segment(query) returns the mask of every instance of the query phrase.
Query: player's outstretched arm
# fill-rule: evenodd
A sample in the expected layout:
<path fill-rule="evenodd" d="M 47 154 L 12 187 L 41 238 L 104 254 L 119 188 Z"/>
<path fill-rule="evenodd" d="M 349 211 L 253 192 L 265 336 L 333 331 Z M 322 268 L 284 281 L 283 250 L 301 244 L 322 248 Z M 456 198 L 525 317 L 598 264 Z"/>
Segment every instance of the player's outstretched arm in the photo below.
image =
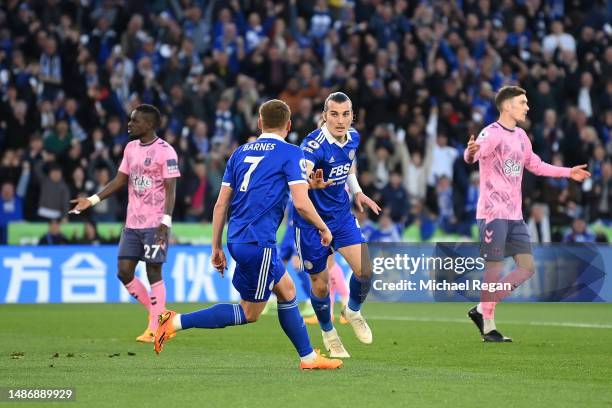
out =
<path fill-rule="evenodd" d="M 83 211 L 93 206 L 112 195 L 118 191 L 127 184 L 128 178 L 127 174 L 120 171 L 118 171 L 114 179 L 103 188 L 102 191 L 87 198 L 76 198 L 70 201 L 71 203 L 76 204 L 69 212 L 69 214 L 79 214 Z"/>
<path fill-rule="evenodd" d="M 356 174 L 356 166 L 353 162 L 349 174 L 347 178 L 347 184 L 352 195 L 353 195 L 356 207 L 361 212 L 363 212 L 363 207 L 366 206 L 376 214 L 378 215 L 381 210 L 380 206 L 373 200 L 362 192 L 362 190 L 358 182 Z"/>
<path fill-rule="evenodd" d="M 321 241 L 322 245 L 327 246 L 330 244 L 333 237 L 329 229 L 323 220 L 322 220 L 308 196 L 308 186 L 304 183 L 290 184 L 290 190 L 295 209 L 303 218 L 317 228 L 321 236 Z"/>
<path fill-rule="evenodd" d="M 533 152 L 530 141 L 527 138 L 527 142 L 525 166 L 529 171 L 537 175 L 551 177 L 561 177 L 570 178 L 576 181 L 581 182 L 592 175 L 586 169 L 587 165 L 585 164 L 577 166 L 571 168 L 551 165 L 541 160 L 541 159 L 537 154 Z"/>
<path fill-rule="evenodd" d="M 221 189 L 213 211 L 213 219 L 212 224 L 213 228 L 212 247 L 212 257 L 211 262 L 214 268 L 218 270 L 223 277 L 224 271 L 227 267 L 227 262 L 222 245 L 222 237 L 227 215 L 227 213 L 233 194 L 233 190 L 231 187 L 223 185 Z"/>

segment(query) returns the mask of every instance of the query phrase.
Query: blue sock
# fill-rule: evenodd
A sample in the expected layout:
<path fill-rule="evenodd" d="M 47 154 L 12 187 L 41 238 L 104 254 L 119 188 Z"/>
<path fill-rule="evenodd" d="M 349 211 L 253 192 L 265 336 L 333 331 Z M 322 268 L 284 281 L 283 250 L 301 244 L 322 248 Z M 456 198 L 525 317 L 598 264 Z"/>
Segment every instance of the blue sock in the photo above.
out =
<path fill-rule="evenodd" d="M 239 304 L 217 304 L 209 308 L 186 314 L 181 314 L 181 323 L 182 329 L 197 328 L 205 328 L 212 329 L 230 326 L 246 324 L 247 322 L 242 306 Z"/>
<path fill-rule="evenodd" d="M 300 281 L 302 289 L 308 297 L 311 291 L 311 285 L 310 276 L 305 272 L 298 272 L 297 275 Z"/>
<path fill-rule="evenodd" d="M 349 298 L 348 307 L 353 311 L 359 311 L 367 296 L 370 290 L 371 286 L 371 279 L 363 280 L 356 277 L 354 273 L 351 276 L 349 284 Z"/>
<path fill-rule="evenodd" d="M 310 295 L 312 306 L 318 319 L 320 326 L 323 331 L 330 331 L 333 329 L 333 325 L 331 321 L 331 314 L 330 299 L 329 294 L 324 298 L 319 298 L 314 295 L 311 290 Z"/>
<path fill-rule="evenodd" d="M 313 351 L 305 324 L 298 308 L 298 303 L 295 297 L 294 299 L 288 302 L 278 302 L 278 308 L 277 312 L 279 321 L 282 328 L 287 336 L 291 341 L 296 349 L 300 357 L 304 357 L 313 352 Z"/>

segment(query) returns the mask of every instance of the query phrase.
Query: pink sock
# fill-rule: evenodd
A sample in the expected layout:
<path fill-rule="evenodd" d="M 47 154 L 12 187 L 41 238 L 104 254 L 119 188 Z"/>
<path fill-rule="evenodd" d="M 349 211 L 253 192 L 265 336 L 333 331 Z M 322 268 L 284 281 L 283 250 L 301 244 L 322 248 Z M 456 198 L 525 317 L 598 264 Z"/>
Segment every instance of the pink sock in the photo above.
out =
<path fill-rule="evenodd" d="M 151 285 L 151 309 L 149 327 L 153 331 L 157 330 L 158 324 L 158 316 L 165 311 L 166 295 L 166 290 L 165 285 L 163 279 Z"/>
<path fill-rule="evenodd" d="M 129 293 L 137 300 L 150 312 L 151 308 L 151 301 L 148 294 L 147 290 L 143 284 L 138 278 L 134 277 L 134 279 L 125 286 Z"/>
<path fill-rule="evenodd" d="M 494 314 L 496 303 L 497 302 L 481 302 L 480 305 L 482 309 L 483 313 L 483 318 L 486 319 L 494 319 Z"/>
<path fill-rule="evenodd" d="M 349 296 L 349 292 L 346 283 L 342 269 L 338 264 L 334 264 L 334 265 L 329 272 L 330 280 L 330 286 L 334 288 L 336 292 L 341 296 L 339 297 L 345 298 Z"/>

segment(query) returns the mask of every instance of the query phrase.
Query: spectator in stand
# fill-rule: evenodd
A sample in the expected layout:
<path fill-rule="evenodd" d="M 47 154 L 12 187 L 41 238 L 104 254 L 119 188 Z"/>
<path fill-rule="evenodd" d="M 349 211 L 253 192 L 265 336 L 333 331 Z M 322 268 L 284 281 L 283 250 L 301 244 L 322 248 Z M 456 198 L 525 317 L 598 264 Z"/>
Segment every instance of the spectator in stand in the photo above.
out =
<path fill-rule="evenodd" d="M 8 181 L 2 183 L 0 194 L 0 245 L 7 245 L 8 235 L 8 225 L 10 222 L 23 220 L 23 204 L 30 175 L 30 165 L 27 161 L 23 163 L 22 171 L 16 190 L 14 185 Z"/>
<path fill-rule="evenodd" d="M 563 238 L 563 242 L 568 243 L 584 243 L 595 242 L 596 236 L 593 232 L 590 231 L 587 225 L 585 220 L 581 218 L 576 218 L 572 223 L 572 225 Z"/>
<path fill-rule="evenodd" d="M 35 175 L 41 187 L 38 211 L 38 216 L 43 219 L 48 220 L 57 220 L 66 217 L 69 209 L 70 194 L 68 186 L 64 180 L 61 167 L 56 162 L 49 162 L 47 167 L 48 175 L 43 168 L 44 162 L 39 162 L 35 168 Z"/>
<path fill-rule="evenodd" d="M 48 223 L 48 230 L 39 240 L 38 245 L 61 245 L 68 244 L 69 240 L 61 233 L 60 228 L 60 219 L 51 219 Z"/>

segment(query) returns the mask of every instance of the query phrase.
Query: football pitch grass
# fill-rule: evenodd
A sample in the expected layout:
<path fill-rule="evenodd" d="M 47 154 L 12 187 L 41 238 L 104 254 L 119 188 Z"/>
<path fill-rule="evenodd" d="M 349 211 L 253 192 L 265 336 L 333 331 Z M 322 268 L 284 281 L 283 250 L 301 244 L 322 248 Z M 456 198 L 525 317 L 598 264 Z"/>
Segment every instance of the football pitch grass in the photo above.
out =
<path fill-rule="evenodd" d="M 356 340 L 349 326 L 336 326 L 351 356 L 338 371 L 299 371 L 297 355 L 280 328 L 276 316 L 263 316 L 259 322 L 245 326 L 213 330 L 192 329 L 181 333 L 167 344 L 161 356 L 154 355 L 152 345 L 136 343 L 134 339 L 145 328 L 144 310 L 136 304 L 2 305 L 0 339 L 0 387 L 72 387 L 76 389 L 76 402 L 66 402 L 67 406 L 106 407 L 292 407 L 483 406 L 504 407 L 569 406 L 612 407 L 612 304 L 501 304 L 496 313 L 497 327 L 516 342 L 505 344 L 484 344 L 466 315 L 469 305 L 464 303 L 368 303 L 364 310 L 374 334 L 374 344 L 364 346 Z M 314 347 L 323 347 L 319 327 L 308 326 Z M 189 312 L 205 306 L 201 304 L 173 304 L 172 308 L 180 312 Z M 40 407 L 47 404 L 23 402 L 15 405 Z"/>

